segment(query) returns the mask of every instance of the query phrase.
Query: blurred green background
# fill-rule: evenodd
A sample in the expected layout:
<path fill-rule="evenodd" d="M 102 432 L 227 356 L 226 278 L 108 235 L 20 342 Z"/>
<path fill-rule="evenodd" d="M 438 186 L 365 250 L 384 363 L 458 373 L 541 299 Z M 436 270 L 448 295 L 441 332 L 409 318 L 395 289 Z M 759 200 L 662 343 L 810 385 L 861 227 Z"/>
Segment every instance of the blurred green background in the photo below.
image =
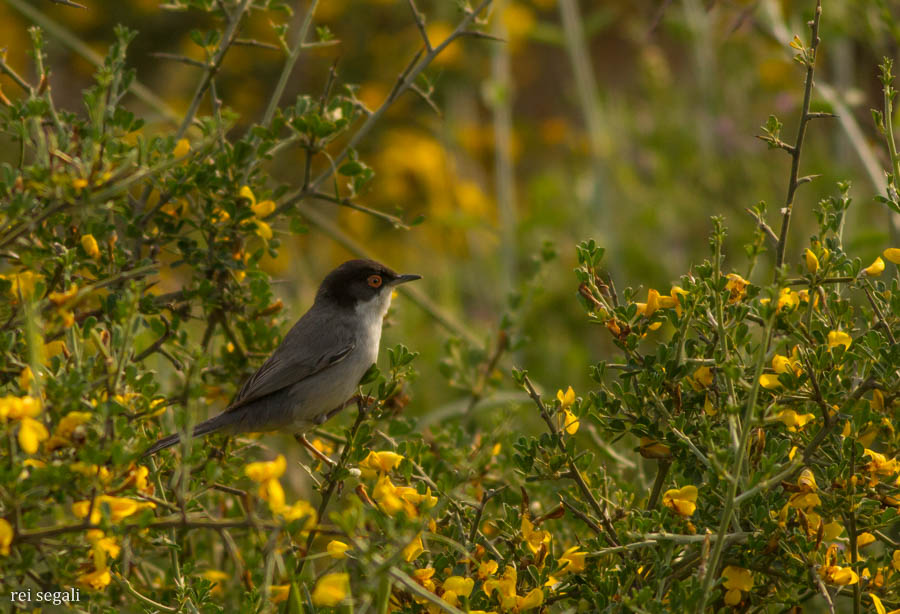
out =
<path fill-rule="evenodd" d="M 589 387 L 586 365 L 612 351 L 604 331 L 589 327 L 575 298 L 574 243 L 592 237 L 607 248 L 606 263 L 618 288 L 664 289 L 707 255 L 711 215 L 724 215 L 729 228 L 727 269 L 745 274 L 748 267 L 743 245 L 752 240 L 755 222 L 743 210 L 765 200 L 769 205 L 769 224 L 779 227 L 790 158 L 755 138 L 770 113 L 785 122 L 784 139 L 793 142 L 802 90 L 802 69 L 786 44 L 795 33 L 806 41 L 813 2 L 663 0 L 655 1 L 497 0 L 486 29 L 506 42 L 470 37 L 451 46 L 426 73 L 434 108 L 412 92 L 401 97 L 361 145 L 361 156 L 377 174 L 359 203 L 412 220 L 424 214 L 424 223 L 405 231 L 359 212 L 325 203 L 311 204 L 349 239 L 399 271 L 423 274 L 419 288 L 475 338 L 491 346 L 504 315 L 512 316 L 515 330 L 529 338 L 505 363 L 524 366 L 551 391 L 571 384 L 580 393 Z M 870 263 L 897 234 L 886 208 L 875 201 L 885 157 L 868 109 L 882 106 L 876 64 L 897 54 L 897 2 L 864 0 L 825 3 L 813 110 L 839 112 L 841 119 L 816 120 L 810 127 L 800 173 L 822 175 L 800 189 L 788 249 L 788 262 L 799 262 L 813 228 L 816 201 L 837 193 L 836 180 L 852 180 L 853 205 L 845 234 L 845 248 Z M 204 59 L 188 32 L 216 25 L 205 12 L 166 11 L 157 0 L 85 1 L 86 11 L 52 2 L 0 1 L 0 48 L 8 48 L 7 61 L 23 75 L 34 74 L 27 55 L 29 19 L 16 6 L 33 6 L 103 55 L 118 22 L 140 31 L 128 54 L 140 80 L 180 113 L 188 106 L 200 71 L 195 67 L 153 56 L 159 52 Z M 358 97 L 371 109 L 377 108 L 422 42 L 406 0 L 321 0 L 314 23 L 328 28 L 340 42 L 303 53 L 281 104 L 290 104 L 297 94 L 320 95 L 333 65 L 341 83 L 358 84 Z M 409 301 L 398 300 L 385 345 L 403 342 L 420 353 L 409 411 L 422 415 L 464 396 L 438 373 L 451 332 Z M 352 253 L 314 226 L 299 238 L 283 229 L 281 255 L 266 264 L 290 313 L 298 316 L 309 306 L 321 276 Z M 217 84 L 223 103 L 241 115 L 232 134 L 239 135 L 260 118 L 284 60 L 281 51 L 241 45 L 227 55 Z M 59 107 L 80 111 L 80 94 L 90 83 L 93 65 L 50 33 L 51 86 Z M 461 14 L 456 2 L 418 0 L 434 44 L 446 38 Z M 271 166 L 274 177 L 297 188 L 304 158 L 300 149 L 281 152 Z M 242 37 L 274 43 L 269 15 L 252 13 Z M 148 120 L 150 133 L 171 134 L 175 127 L 135 98 L 128 103 Z M 15 159 L 8 142 L 0 150 L 0 159 Z M 15 88 L 4 76 L 0 82 L 9 97 Z M 308 5 L 300 1 L 294 8 L 302 17 Z M 539 268 L 541 255 L 558 254 Z"/>

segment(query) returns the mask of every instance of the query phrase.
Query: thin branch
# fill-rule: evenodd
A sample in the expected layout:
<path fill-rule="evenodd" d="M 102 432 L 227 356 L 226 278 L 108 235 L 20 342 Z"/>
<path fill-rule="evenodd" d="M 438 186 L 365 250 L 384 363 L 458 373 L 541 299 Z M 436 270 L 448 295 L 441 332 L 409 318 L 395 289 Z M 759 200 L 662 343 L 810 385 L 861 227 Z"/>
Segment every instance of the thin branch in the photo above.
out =
<path fill-rule="evenodd" d="M 33 95 L 34 91 L 32 87 L 7 64 L 3 53 L 0 53 L 0 72 L 7 75 L 29 95 Z"/>
<path fill-rule="evenodd" d="M 325 490 L 317 510 L 317 521 L 323 517 L 332 496 L 337 486 L 342 481 L 338 479 L 346 466 L 355 436 L 367 414 L 366 399 L 358 399 L 358 405 L 359 411 L 339 460 L 331 469 L 326 480 Z M 304 557 L 299 560 L 295 572 L 295 577 L 300 577 L 306 562 L 306 558 L 311 548 L 318 531 L 314 527 L 309 533 L 303 553 Z"/>
<path fill-rule="evenodd" d="M 205 74 L 198 85 L 190 105 L 175 136 L 176 140 L 181 139 L 193 121 L 201 101 L 207 90 L 213 78 L 220 68 L 226 54 L 237 35 L 238 26 L 250 4 L 252 0 L 243 0 L 230 18 L 211 62 L 207 65 Z M 145 195 L 141 201 L 147 200 Z"/>
<path fill-rule="evenodd" d="M 201 68 L 207 69 L 209 65 L 203 62 L 189 58 L 183 55 L 163 52 L 152 52 L 148 54 L 152 57 L 174 61 Z"/>
<path fill-rule="evenodd" d="M 792 164 L 787 195 L 783 212 L 782 224 L 776 249 L 776 270 L 780 269 L 783 265 L 787 239 L 796 190 L 800 183 L 798 178 L 801 152 L 807 125 L 810 119 L 809 111 L 817 51 L 820 40 L 818 34 L 822 8 L 821 0 L 817 0 L 814 17 L 811 26 L 811 43 L 809 49 L 803 51 L 806 68 L 805 86 L 800 118 L 796 140 L 791 152 Z"/>
<path fill-rule="evenodd" d="M 605 531 L 605 537 L 612 546 L 620 546 L 617 534 L 607 513 L 601 506 L 585 481 L 573 458 L 569 455 L 554 421 L 528 376 L 524 374 L 523 382 L 528 393 L 539 409 L 542 418 L 547 425 L 560 451 L 565 455 L 569 471 L 569 477 L 574 480 L 595 513 L 599 517 Z"/>
<path fill-rule="evenodd" d="M 349 140 L 341 152 L 335 156 L 333 163 L 315 178 L 310 184 L 311 190 L 316 190 L 333 175 L 334 171 L 347 157 L 350 153 L 371 130 L 394 102 L 414 84 L 415 80 L 431 63 L 439 54 L 458 38 L 464 35 L 470 24 L 491 4 L 492 0 L 482 0 L 474 10 L 468 10 L 453 32 L 440 44 L 425 54 L 417 52 L 404 70 L 399 76 L 388 96 L 379 108 L 371 114 Z M 287 206 L 283 204 L 278 207 L 278 212 L 283 211 Z M 295 196 L 289 196 L 285 201 L 291 201 Z"/>
<path fill-rule="evenodd" d="M 414 0 L 408 0 L 408 3 L 417 27 L 421 35 L 427 52 L 433 51 L 433 49 L 426 30 L 424 17 L 418 10 L 415 5 Z"/>
<path fill-rule="evenodd" d="M 104 58 L 93 50 L 70 31 L 38 10 L 30 3 L 25 0 L 7 0 L 10 5 L 59 40 L 62 44 L 71 49 L 97 67 L 103 66 Z M 159 97 L 148 87 L 135 80 L 131 84 L 128 89 L 134 95 L 172 123 L 177 123 L 178 115 L 163 99 Z"/>
<path fill-rule="evenodd" d="M 301 23 L 294 46 L 285 62 L 280 75 L 279 80 L 271 96 L 261 124 L 267 126 L 271 121 L 289 79 L 291 75 L 295 64 L 299 57 L 301 51 L 318 4 L 318 0 L 313 0 L 311 5 Z"/>
<path fill-rule="evenodd" d="M 778 236 L 774 231 L 755 211 L 748 207 L 744 210 L 753 217 L 759 227 L 773 243 L 773 245 L 777 246 L 778 240 Z"/>
<path fill-rule="evenodd" d="M 881 310 L 875 301 L 871 291 L 870 287 L 865 287 L 864 290 L 868 300 L 876 315 L 877 321 L 885 331 L 892 345 L 896 345 L 896 341 L 892 331 L 885 318 Z"/>

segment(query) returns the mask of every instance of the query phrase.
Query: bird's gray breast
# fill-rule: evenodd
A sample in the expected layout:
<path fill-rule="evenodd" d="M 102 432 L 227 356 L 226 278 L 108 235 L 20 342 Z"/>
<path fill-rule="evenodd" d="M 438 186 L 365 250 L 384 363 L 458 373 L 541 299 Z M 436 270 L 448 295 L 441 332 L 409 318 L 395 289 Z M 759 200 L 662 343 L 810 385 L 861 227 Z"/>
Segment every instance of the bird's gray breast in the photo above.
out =
<path fill-rule="evenodd" d="M 345 358 L 323 371 L 294 384 L 288 392 L 291 402 L 294 427 L 303 430 L 320 423 L 322 417 L 340 407 L 356 394 L 359 382 L 370 366 L 377 361 L 383 320 L 390 303 L 389 292 L 385 297 L 380 296 L 357 306 L 352 319 L 356 344 L 354 348 Z"/>

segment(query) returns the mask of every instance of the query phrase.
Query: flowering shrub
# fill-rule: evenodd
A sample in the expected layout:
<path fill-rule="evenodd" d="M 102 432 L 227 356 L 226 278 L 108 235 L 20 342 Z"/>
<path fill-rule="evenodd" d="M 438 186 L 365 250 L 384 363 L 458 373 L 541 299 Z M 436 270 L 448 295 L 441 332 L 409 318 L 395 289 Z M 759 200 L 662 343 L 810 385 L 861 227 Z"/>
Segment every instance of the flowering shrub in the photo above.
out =
<path fill-rule="evenodd" d="M 310 437 L 318 455 L 273 452 L 253 436 L 185 442 L 148 460 L 139 454 L 164 431 L 187 433 L 207 405 L 221 406 L 278 342 L 287 322 L 261 263 L 277 256 L 283 238 L 313 225 L 306 201 L 327 201 L 402 227 L 404 220 L 362 206 L 357 199 L 375 173 L 353 150 L 384 109 L 371 109 L 330 79 L 326 91 L 279 107 L 285 81 L 302 51 L 330 40 L 326 30 L 309 40 L 316 1 L 288 44 L 288 28 L 273 16 L 273 33 L 288 57 L 264 118 L 239 139 L 230 134 L 236 118 L 215 95 L 216 73 L 249 10 L 285 11 L 281 2 L 201 1 L 173 7 L 203 9 L 224 20 L 224 27 L 195 34 L 206 56 L 198 89 L 174 132 L 152 129 L 120 103 L 135 82 L 125 57 L 133 32 L 120 30 L 84 101 L 84 116 L 56 107 L 48 84 L 42 33 L 32 30 L 38 81 L 32 84 L 2 62 L 23 96 L 4 100 L 0 128 L 20 145 L 19 163 L 0 166 L 0 215 L 2 391 L 0 398 L 0 585 L 5 593 L 79 587 L 90 611 L 233 611 L 324 611 L 347 608 L 377 612 L 680 611 L 788 609 L 814 600 L 881 612 L 900 607 L 898 384 L 900 317 L 900 246 L 886 245 L 875 262 L 862 261 L 842 240 L 851 189 L 845 182 L 817 206 L 818 232 L 800 245 L 787 241 L 797 188 L 806 125 L 829 114 L 812 112 L 806 95 L 794 145 L 781 139 L 782 122 L 770 117 L 761 138 L 793 159 L 779 233 L 770 227 L 764 204 L 751 211 L 758 225 L 748 270 L 735 271 L 723 251 L 724 224 L 714 218 L 710 259 L 691 268 L 670 290 L 619 291 L 602 267 L 605 250 L 593 240 L 578 244 L 575 288 L 588 322 L 601 325 L 621 354 L 590 366 L 595 389 L 577 391 L 563 381 L 543 394 L 524 368 L 510 370 L 523 395 L 482 421 L 471 412 L 497 383 L 508 351 L 523 348 L 523 331 L 506 321 L 493 350 L 474 349 L 452 339 L 441 372 L 471 398 L 462 420 L 434 423 L 428 430 L 404 410 L 416 355 L 399 345 L 361 381 L 358 406 Z M 384 103 L 390 106 L 445 48 L 465 36 L 478 36 L 488 2 L 460 10 L 458 27 L 432 43 L 420 12 L 410 3 L 424 42 Z M 886 105 L 875 117 L 892 161 L 884 204 L 899 213 L 891 64 L 881 69 Z M 288 147 L 301 147 L 308 160 L 297 185 L 279 185 L 267 172 L 266 160 Z M 809 43 L 792 42 L 811 92 L 818 45 L 818 10 Z M 765 250 L 773 252 L 774 268 L 763 270 Z M 197 113 L 209 93 L 212 114 Z M 308 481 L 302 497 L 291 475 Z"/>

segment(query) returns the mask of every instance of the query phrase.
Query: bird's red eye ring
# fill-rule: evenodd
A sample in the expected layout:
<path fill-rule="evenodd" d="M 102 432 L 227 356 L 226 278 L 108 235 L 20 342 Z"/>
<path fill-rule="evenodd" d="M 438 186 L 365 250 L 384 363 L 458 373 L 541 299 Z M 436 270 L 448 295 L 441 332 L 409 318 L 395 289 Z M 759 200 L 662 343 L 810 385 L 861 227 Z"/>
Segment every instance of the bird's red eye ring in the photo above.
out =
<path fill-rule="evenodd" d="M 376 274 L 377 275 L 372 275 L 367 278 L 367 282 L 370 287 L 374 288 L 378 288 L 382 285 L 383 281 L 381 276 Z"/>

